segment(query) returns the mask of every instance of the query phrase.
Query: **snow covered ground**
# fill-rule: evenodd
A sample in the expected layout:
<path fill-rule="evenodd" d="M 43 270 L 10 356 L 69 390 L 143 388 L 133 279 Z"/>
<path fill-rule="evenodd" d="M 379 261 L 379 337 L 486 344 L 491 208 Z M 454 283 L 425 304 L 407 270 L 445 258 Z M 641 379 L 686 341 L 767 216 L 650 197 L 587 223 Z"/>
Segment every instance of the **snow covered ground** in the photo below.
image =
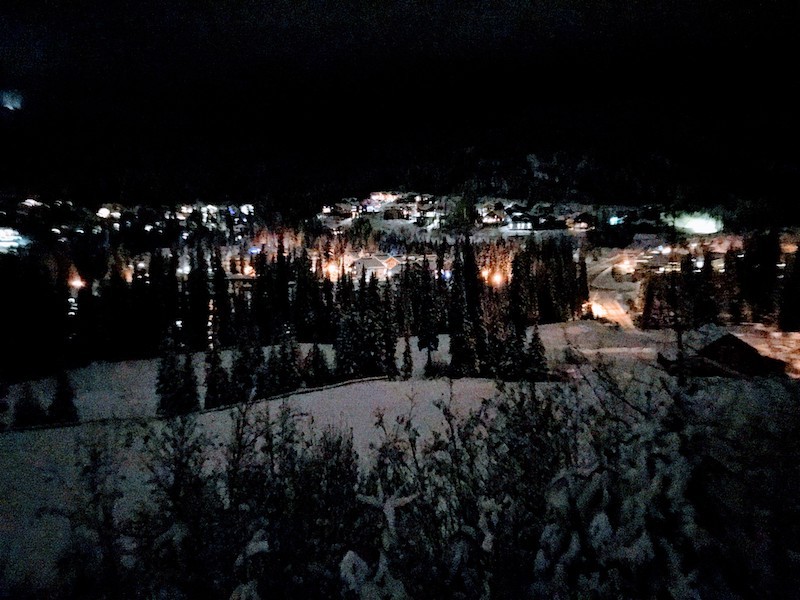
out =
<path fill-rule="evenodd" d="M 130 426 L 135 435 L 141 435 L 147 423 L 159 425 L 155 417 L 158 400 L 155 390 L 157 360 L 145 360 L 116 363 L 98 363 L 70 372 L 76 395 L 75 402 L 83 423 L 75 427 L 0 432 L 0 567 L 7 562 L 5 576 L 0 570 L 0 580 L 46 582 L 54 577 L 54 560 L 67 541 L 69 532 L 67 519 L 51 512 L 69 505 L 75 494 L 77 449 L 105 435 L 113 436 Z M 292 409 L 317 430 L 330 426 L 352 432 L 355 447 L 364 461 L 369 460 L 369 447 L 381 439 L 375 424 L 377 413 L 383 413 L 387 426 L 391 427 L 399 416 L 411 415 L 423 435 L 443 425 L 441 415 L 433 405 L 434 400 L 449 398 L 450 390 L 447 380 L 422 380 L 425 355 L 416 349 L 416 340 L 412 340 L 415 378 L 409 381 L 374 380 L 311 391 L 301 390 L 286 399 Z M 463 414 L 496 392 L 494 382 L 479 379 L 453 381 L 454 413 Z M 133 444 L 130 455 L 123 457 L 123 484 L 126 500 L 118 509 L 124 513 L 133 509 L 142 496 L 143 466 Z M 231 428 L 231 408 L 201 413 L 197 422 L 215 443 L 226 440 Z M 46 406 L 52 396 L 54 380 L 32 381 L 33 390 Z M 448 337 L 442 336 L 439 350 L 433 354 L 434 361 L 446 361 L 449 350 Z M 199 353 L 194 359 L 202 397 L 203 357 Z M 278 399 L 257 403 L 275 412 L 282 401 Z M 9 399 L 12 407 L 22 388 L 15 384 L 10 390 Z M 403 349 L 402 341 L 398 346 L 398 359 Z M 300 345 L 304 353 L 308 345 Z"/>
<path fill-rule="evenodd" d="M 116 363 L 99 363 L 70 373 L 76 394 L 76 403 L 83 423 L 74 427 L 2 432 L 0 439 L 0 564 L 7 562 L 5 576 L 11 580 L 47 581 L 54 576 L 54 560 L 68 539 L 68 519 L 51 511 L 68 505 L 73 496 L 76 479 L 76 450 L 102 435 L 114 435 L 130 426 L 134 436 L 143 434 L 142 424 L 156 424 L 157 397 L 155 392 L 156 360 Z M 417 350 L 412 339 L 415 373 L 411 381 L 372 380 L 317 390 L 301 390 L 286 399 L 291 407 L 318 430 L 328 426 L 352 431 L 355 447 L 364 462 L 370 461 L 370 446 L 381 439 L 375 424 L 377 413 L 383 413 L 387 426 L 391 427 L 399 416 L 411 415 L 423 436 L 444 424 L 432 402 L 450 397 L 448 380 L 423 380 L 424 353 Z M 551 368 L 567 373 L 576 371 L 568 365 L 570 352 L 577 351 L 587 360 L 614 364 L 618 373 L 630 375 L 632 383 L 654 381 L 665 375 L 656 362 L 657 353 L 675 341 L 671 331 L 624 330 L 591 320 L 541 326 L 540 332 Z M 465 379 L 452 382 L 454 412 L 463 414 L 497 392 L 493 380 Z M 142 494 L 143 470 L 138 443 L 122 459 L 126 502 L 118 507 L 122 513 L 132 510 Z M 226 441 L 231 425 L 231 408 L 200 413 L 197 423 L 217 443 Z M 793 336 L 775 336 L 751 327 L 734 332 L 751 342 L 774 350 L 783 346 L 796 349 L 800 341 Z M 45 404 L 52 395 L 53 380 L 33 381 L 33 388 Z M 447 364 L 449 340 L 443 335 L 433 360 Z M 202 391 L 203 357 L 197 354 L 194 361 Z M 276 411 L 282 400 L 267 400 L 258 404 Z M 9 395 L 11 405 L 19 395 L 21 386 L 12 386 Z M 716 401 L 717 396 L 709 396 L 709 407 Z M 709 385 L 730 385 L 709 380 Z M 398 347 L 398 359 L 402 351 L 402 341 Z M 782 351 L 788 355 L 797 350 Z"/>

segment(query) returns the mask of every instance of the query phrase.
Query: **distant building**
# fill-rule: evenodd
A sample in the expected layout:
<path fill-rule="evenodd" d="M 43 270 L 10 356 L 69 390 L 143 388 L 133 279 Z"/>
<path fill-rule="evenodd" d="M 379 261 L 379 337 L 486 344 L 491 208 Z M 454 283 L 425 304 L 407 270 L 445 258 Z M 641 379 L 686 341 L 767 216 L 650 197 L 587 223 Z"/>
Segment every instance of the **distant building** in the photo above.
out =
<path fill-rule="evenodd" d="M 786 364 L 782 361 L 762 355 L 754 347 L 719 326 L 706 325 L 696 330 L 689 331 L 684 334 L 684 367 L 686 375 L 698 377 L 720 376 L 725 377 L 748 377 L 784 375 Z M 667 371 L 673 374 L 680 368 L 677 346 L 658 354 L 657 360 Z"/>

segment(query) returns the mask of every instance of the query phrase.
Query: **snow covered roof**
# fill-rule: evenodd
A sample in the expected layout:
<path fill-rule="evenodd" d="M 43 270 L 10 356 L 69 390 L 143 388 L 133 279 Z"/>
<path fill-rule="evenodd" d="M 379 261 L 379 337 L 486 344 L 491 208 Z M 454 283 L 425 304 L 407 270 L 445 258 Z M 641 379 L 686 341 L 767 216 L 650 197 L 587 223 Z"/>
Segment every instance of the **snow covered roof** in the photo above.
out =
<path fill-rule="evenodd" d="M 362 268 L 367 270 L 380 269 L 386 268 L 385 266 L 381 261 L 374 257 L 362 257 L 353 262 L 353 266 L 359 273 Z"/>

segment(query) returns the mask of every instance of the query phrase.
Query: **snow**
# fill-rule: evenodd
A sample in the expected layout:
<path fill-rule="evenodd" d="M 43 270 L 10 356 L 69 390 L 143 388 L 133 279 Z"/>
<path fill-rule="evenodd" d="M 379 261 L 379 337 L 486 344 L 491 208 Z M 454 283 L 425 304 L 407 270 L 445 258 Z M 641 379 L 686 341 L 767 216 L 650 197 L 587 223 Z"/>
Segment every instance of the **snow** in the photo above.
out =
<path fill-rule="evenodd" d="M 70 427 L 3 432 L 0 437 L 0 564 L 7 560 L 5 580 L 47 583 L 55 577 L 54 560 L 69 538 L 68 522 L 62 511 L 76 500 L 77 452 L 90 441 L 109 437 L 111 447 L 116 436 L 134 438 L 116 457 L 122 471 L 116 477 L 124 497 L 116 508 L 119 517 L 128 514 L 145 498 L 146 473 L 141 461 L 141 427 L 150 423 L 157 431 L 155 382 L 156 360 L 95 364 L 71 372 L 81 424 Z M 426 380 L 421 378 L 426 356 L 413 339 L 414 377 L 411 381 L 371 380 L 313 390 L 300 390 L 286 398 L 289 407 L 301 416 L 302 422 L 319 430 L 328 426 L 352 432 L 354 445 L 365 467 L 370 463 L 371 447 L 380 443 L 382 434 L 375 428 L 376 416 L 382 414 L 388 430 L 410 415 L 423 438 L 444 425 L 442 414 L 433 404 L 439 400 L 449 401 L 451 390 L 448 380 Z M 618 330 L 592 320 L 540 326 L 540 332 L 551 367 L 560 366 L 571 347 L 588 360 L 616 365 L 625 385 L 648 388 L 665 376 L 653 359 L 657 351 L 675 341 L 671 331 Z M 706 422 L 718 421 L 722 413 L 733 432 L 756 415 L 766 428 L 782 422 L 786 396 L 792 393 L 779 381 L 726 381 L 708 378 L 690 399 L 698 428 Z M 463 415 L 497 392 L 493 380 L 464 379 L 452 381 L 453 406 L 455 416 Z M 226 440 L 231 428 L 232 408 L 199 413 L 196 422 L 215 444 Z M 571 372 L 580 382 L 580 406 L 596 405 L 599 383 L 587 365 L 573 363 Z M 571 483 L 566 478 L 552 488 L 548 499 L 552 512 L 564 512 L 569 505 Z M 623 550 L 631 561 L 645 560 L 652 551 L 652 541 L 637 534 Z M 750 327 L 735 331 L 736 335 L 749 336 L 763 344 L 796 342 L 793 336 L 770 337 L 769 332 Z M 613 535 L 605 513 L 592 524 L 594 542 L 600 544 Z M 581 473 L 591 479 L 577 503 L 588 502 L 601 482 L 592 475 L 595 467 L 589 463 Z M 712 455 L 730 469 L 740 469 L 739 459 L 722 444 Z M 53 394 L 53 380 L 34 381 L 32 386 L 43 402 Z M 432 355 L 435 361 L 447 363 L 450 339 L 441 335 L 439 350 Z M 547 394 L 572 389 L 569 383 L 541 384 L 541 393 Z M 481 515 L 485 550 L 492 546 L 488 515 Z M 269 551 L 256 537 L 245 550 L 246 555 Z M 542 542 L 555 546 L 564 532 L 547 530 Z M 256 403 L 275 414 L 283 400 L 275 399 Z M 199 380 L 203 380 L 203 358 L 200 354 L 193 357 Z M 571 545 L 566 556 L 579 552 L 579 539 L 562 538 Z M 12 404 L 21 386 L 12 386 L 9 395 Z M 548 555 L 536 560 L 545 569 Z M 229 366 L 231 356 L 227 352 L 222 359 Z M 353 583 L 359 582 L 352 563 Z M 404 345 L 399 343 L 398 362 Z"/>
<path fill-rule="evenodd" d="M 118 431 L 123 416 L 152 417 L 156 407 L 154 361 L 136 361 L 132 363 L 91 365 L 76 376 L 76 402 L 82 415 L 88 413 L 93 418 L 118 418 L 113 420 L 70 427 L 5 432 L 0 437 L 0 488 L 3 492 L 0 508 L 0 563 L 8 558 L 5 576 L 13 582 L 30 577 L 45 584 L 55 577 L 54 560 L 69 538 L 68 519 L 46 510 L 68 505 L 76 482 L 75 451 L 89 439 Z M 449 397 L 450 389 L 446 380 L 378 381 L 358 383 L 292 395 L 286 402 L 318 429 L 328 425 L 352 431 L 355 447 L 365 461 L 371 445 L 379 443 L 380 435 L 374 426 L 376 412 L 383 412 L 388 425 L 410 410 L 423 436 L 443 425 L 441 414 L 433 405 L 434 400 Z M 121 478 L 125 501 L 117 507 L 122 515 L 133 509 L 144 496 L 145 473 L 139 455 L 139 444 L 133 444 L 127 456 L 123 458 Z M 456 414 L 463 414 L 496 392 L 493 381 L 476 379 L 453 381 Z M 231 408 L 201 413 L 197 422 L 213 440 L 225 439 L 231 428 Z M 261 402 L 277 413 L 281 400 Z M 119 397 L 103 390 L 125 391 Z M 255 546 L 247 550 L 266 550 Z M 48 382 L 39 382 L 41 388 Z"/>

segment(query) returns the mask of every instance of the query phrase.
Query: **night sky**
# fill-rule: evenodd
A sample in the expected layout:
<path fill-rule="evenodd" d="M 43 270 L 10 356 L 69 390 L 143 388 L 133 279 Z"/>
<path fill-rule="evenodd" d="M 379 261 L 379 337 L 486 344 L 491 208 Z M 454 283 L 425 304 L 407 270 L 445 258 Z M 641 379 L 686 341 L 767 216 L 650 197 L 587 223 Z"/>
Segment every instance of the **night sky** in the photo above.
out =
<path fill-rule="evenodd" d="M 798 3 L 680 0 L 651 2 L 559 0 L 541 2 L 445 0 L 416 1 L 184 0 L 179 2 L 98 0 L 37 2 L 6 0 L 0 9 L 0 90 L 19 90 L 24 100 L 21 110 L 0 109 L 0 186 L 17 190 L 48 192 L 99 201 L 129 197 L 263 195 L 289 196 L 313 190 L 343 191 L 348 186 L 399 185 L 414 164 L 444 164 L 469 147 L 487 155 L 560 149 L 627 157 L 656 152 L 717 178 L 752 172 L 749 188 L 760 178 L 775 176 L 784 186 L 797 178 L 798 82 L 796 61 Z"/>

